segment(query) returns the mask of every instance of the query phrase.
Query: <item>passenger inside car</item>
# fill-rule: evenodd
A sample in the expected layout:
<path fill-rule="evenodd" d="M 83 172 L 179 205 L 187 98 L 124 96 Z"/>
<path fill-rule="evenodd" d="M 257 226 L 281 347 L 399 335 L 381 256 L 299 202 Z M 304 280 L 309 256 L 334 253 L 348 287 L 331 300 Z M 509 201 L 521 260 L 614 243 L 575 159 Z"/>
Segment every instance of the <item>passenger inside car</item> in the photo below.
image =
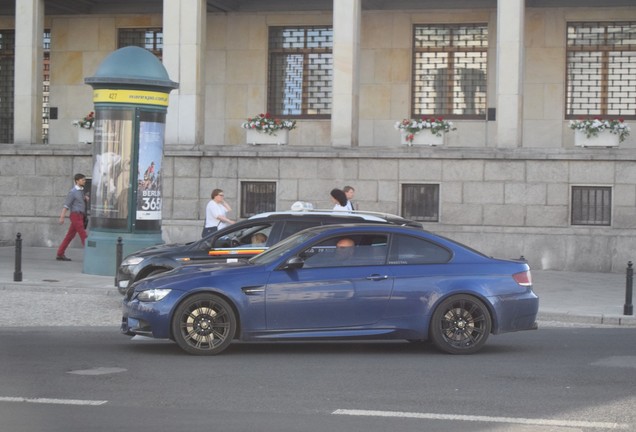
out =
<path fill-rule="evenodd" d="M 251 242 L 252 246 L 265 246 L 265 245 L 267 241 L 267 236 L 263 233 L 260 232 L 253 234 L 251 238 Z"/>

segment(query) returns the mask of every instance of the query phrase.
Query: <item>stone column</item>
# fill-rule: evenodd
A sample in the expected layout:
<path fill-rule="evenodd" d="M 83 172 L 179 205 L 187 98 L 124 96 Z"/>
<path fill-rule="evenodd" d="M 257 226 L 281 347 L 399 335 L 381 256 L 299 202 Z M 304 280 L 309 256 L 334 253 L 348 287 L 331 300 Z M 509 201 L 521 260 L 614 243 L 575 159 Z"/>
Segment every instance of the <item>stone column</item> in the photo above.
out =
<path fill-rule="evenodd" d="M 359 63 L 361 15 L 361 0 L 333 0 L 333 28 L 334 32 L 333 53 L 333 80 L 331 126 L 332 146 L 343 147 L 358 146 L 359 91 Z"/>
<path fill-rule="evenodd" d="M 29 144 L 42 142 L 42 124 L 43 46 L 44 0 L 16 0 L 15 35 L 14 104 L 14 144 Z"/>
<path fill-rule="evenodd" d="M 171 93 L 166 123 L 166 144 L 198 145 L 203 143 L 204 135 L 204 99 L 205 95 L 204 74 L 206 18 L 206 0 L 163 0 L 163 63 L 170 77 L 175 81 L 179 82 L 179 88 Z"/>
<path fill-rule="evenodd" d="M 524 42 L 524 14 L 525 0 L 498 0 L 497 9 L 497 39 L 496 86 L 497 112 L 496 116 L 497 126 L 497 147 L 521 147 L 523 106 Z"/>

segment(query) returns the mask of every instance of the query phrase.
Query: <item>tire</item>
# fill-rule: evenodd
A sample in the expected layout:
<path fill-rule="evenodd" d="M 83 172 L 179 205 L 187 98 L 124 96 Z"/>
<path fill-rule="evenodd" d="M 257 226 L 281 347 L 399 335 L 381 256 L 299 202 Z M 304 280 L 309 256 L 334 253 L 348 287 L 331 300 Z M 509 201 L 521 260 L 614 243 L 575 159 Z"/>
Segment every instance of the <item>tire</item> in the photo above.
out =
<path fill-rule="evenodd" d="M 198 294 L 184 300 L 177 308 L 172 319 L 172 331 L 175 342 L 187 353 L 195 355 L 217 355 L 226 349 L 232 341 L 236 332 L 237 326 L 235 313 L 229 304 L 219 296 L 212 294 Z"/>
<path fill-rule="evenodd" d="M 480 350 L 487 340 L 492 328 L 492 320 L 488 309 L 481 300 L 469 295 L 453 295 L 442 302 L 434 311 L 430 327 L 430 337 L 435 346 L 441 351 L 452 354 L 471 354 Z"/>

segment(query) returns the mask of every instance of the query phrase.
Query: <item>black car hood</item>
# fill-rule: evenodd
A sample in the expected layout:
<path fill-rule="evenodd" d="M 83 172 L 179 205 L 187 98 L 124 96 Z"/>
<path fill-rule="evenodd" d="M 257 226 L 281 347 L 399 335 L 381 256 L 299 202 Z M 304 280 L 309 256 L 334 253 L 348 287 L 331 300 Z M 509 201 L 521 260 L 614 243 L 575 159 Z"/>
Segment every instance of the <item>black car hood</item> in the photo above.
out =
<path fill-rule="evenodd" d="M 149 247 L 143 249 L 134 253 L 133 255 L 138 256 L 143 256 L 156 255 L 163 252 L 177 253 L 188 250 L 191 244 L 191 243 L 184 244 L 180 243 L 174 243 L 170 244 L 162 244 Z"/>

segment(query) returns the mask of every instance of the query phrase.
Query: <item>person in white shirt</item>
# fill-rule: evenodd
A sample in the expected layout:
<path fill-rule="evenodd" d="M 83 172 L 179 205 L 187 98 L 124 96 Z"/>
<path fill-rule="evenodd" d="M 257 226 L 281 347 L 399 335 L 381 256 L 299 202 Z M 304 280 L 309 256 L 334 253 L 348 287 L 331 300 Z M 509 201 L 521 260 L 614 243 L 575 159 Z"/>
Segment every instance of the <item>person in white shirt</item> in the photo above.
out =
<path fill-rule="evenodd" d="M 355 189 L 351 186 L 346 186 L 342 189 L 345 194 L 348 201 L 347 207 L 348 206 L 351 211 L 356 210 L 356 209 L 354 205 L 353 200 L 355 193 Z"/>
<path fill-rule="evenodd" d="M 202 238 L 214 232 L 232 224 L 236 222 L 227 217 L 227 213 L 233 209 L 225 202 L 223 189 L 214 189 L 211 194 L 211 198 L 206 207 L 206 220 L 202 234 Z"/>
<path fill-rule="evenodd" d="M 349 211 L 352 209 L 347 205 L 349 204 L 345 194 L 342 190 L 335 188 L 330 192 L 330 194 L 335 205 L 333 209 L 335 211 Z"/>

